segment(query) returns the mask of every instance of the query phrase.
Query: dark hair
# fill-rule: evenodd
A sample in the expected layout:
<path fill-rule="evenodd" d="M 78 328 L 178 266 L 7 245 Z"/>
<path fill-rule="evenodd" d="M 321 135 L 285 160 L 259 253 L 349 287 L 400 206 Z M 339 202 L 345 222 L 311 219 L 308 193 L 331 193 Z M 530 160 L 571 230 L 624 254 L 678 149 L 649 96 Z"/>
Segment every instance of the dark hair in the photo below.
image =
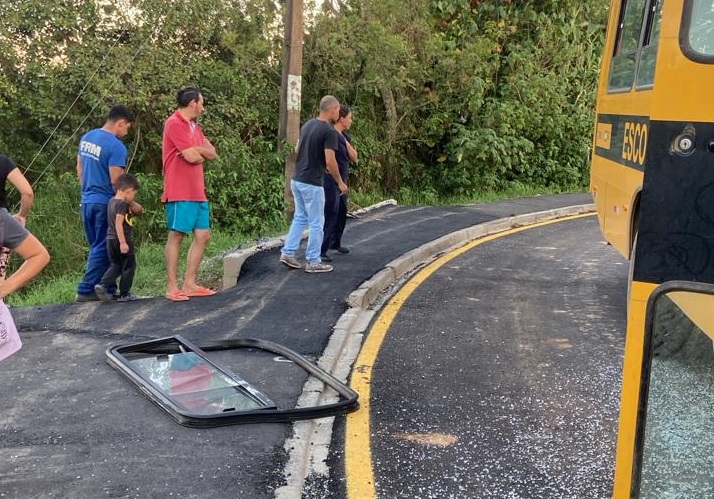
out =
<path fill-rule="evenodd" d="M 117 191 L 124 190 L 132 188 L 138 191 L 140 186 L 136 177 L 128 173 L 124 173 L 117 178 L 115 185 Z"/>
<path fill-rule="evenodd" d="M 111 122 L 115 122 L 119 120 L 123 119 L 130 123 L 134 123 L 135 117 L 133 113 L 129 108 L 124 105 L 118 105 L 113 106 L 109 111 L 107 117 L 107 121 Z"/>
<path fill-rule="evenodd" d="M 183 108 L 187 107 L 191 102 L 195 100 L 199 100 L 201 94 L 200 90 L 196 87 L 192 86 L 187 86 L 179 89 L 176 95 L 176 100 L 178 107 Z"/>
<path fill-rule="evenodd" d="M 342 105 L 340 108 L 339 114 L 339 118 L 345 118 L 351 113 L 351 109 L 347 106 L 346 105 Z"/>

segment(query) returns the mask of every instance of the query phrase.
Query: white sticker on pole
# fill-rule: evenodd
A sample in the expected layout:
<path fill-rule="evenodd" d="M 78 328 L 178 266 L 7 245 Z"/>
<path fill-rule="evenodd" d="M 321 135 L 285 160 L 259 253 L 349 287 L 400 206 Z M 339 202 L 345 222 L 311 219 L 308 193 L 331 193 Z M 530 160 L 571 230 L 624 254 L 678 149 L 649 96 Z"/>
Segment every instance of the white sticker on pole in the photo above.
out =
<path fill-rule="evenodd" d="M 301 109 L 301 76 L 289 74 L 288 77 L 287 104 L 288 111 L 295 111 L 299 112 Z"/>

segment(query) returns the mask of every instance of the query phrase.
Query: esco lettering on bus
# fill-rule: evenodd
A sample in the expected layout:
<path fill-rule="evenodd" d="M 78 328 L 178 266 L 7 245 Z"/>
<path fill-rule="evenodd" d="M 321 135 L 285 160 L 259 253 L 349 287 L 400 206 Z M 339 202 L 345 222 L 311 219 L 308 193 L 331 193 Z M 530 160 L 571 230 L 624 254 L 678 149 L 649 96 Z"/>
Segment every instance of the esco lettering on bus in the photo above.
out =
<path fill-rule="evenodd" d="M 645 160 L 646 154 L 648 134 L 648 127 L 646 123 L 626 122 L 624 133 L 622 153 L 622 158 L 627 161 L 643 165 Z"/>

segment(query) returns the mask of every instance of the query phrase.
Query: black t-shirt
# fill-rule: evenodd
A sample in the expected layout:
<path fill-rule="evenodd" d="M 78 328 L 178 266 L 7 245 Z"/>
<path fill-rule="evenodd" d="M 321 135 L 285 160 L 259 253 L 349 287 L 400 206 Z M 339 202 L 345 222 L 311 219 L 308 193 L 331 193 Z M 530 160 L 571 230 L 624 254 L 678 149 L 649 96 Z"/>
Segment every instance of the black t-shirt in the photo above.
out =
<path fill-rule="evenodd" d="M 336 152 L 336 158 L 341 178 L 346 183 L 348 183 L 349 175 L 349 167 L 350 163 L 349 154 L 347 148 L 347 142 L 352 143 L 351 138 L 346 132 L 341 133 L 337 132 L 338 140 L 338 148 Z M 329 172 L 325 172 L 324 177 L 325 183 L 330 183 L 330 185 L 336 185 L 335 180 Z"/>
<path fill-rule="evenodd" d="M 8 208 L 7 203 L 7 198 L 6 191 L 5 187 L 8 175 L 17 167 L 15 163 L 7 156 L 0 155 L 0 207 L 4 208 Z"/>
<path fill-rule="evenodd" d="M 127 202 L 117 198 L 111 198 L 107 207 L 108 228 L 107 233 L 107 239 L 118 239 L 116 228 L 116 219 L 117 215 L 123 215 L 123 226 L 126 243 L 132 243 L 133 219 L 133 215 Z"/>
<path fill-rule="evenodd" d="M 323 187 L 323 178 L 327 167 L 324 153 L 325 149 L 338 150 L 338 139 L 337 132 L 330 123 L 316 118 L 312 118 L 302 126 L 300 136 L 299 148 L 293 176 L 293 180 L 304 183 Z"/>
<path fill-rule="evenodd" d="M 348 180 L 350 160 L 347 145 L 348 141 L 351 145 L 352 141 L 351 138 L 347 132 L 338 133 L 338 138 L 339 142 L 336 157 L 341 177 L 346 184 Z"/>

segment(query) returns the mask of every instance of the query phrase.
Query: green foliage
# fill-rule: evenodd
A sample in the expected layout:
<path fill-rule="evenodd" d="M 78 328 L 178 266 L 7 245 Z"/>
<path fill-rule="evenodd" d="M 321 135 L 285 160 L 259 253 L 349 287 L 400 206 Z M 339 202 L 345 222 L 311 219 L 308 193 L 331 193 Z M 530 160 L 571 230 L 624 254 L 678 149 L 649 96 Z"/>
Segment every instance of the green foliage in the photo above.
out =
<path fill-rule="evenodd" d="M 222 157 L 205 168 L 207 190 L 212 193 L 213 210 L 212 215 L 213 221 L 217 228 L 237 231 L 244 234 L 257 233 L 267 225 L 274 225 L 282 221 L 283 186 L 284 182 L 282 171 L 284 163 L 278 154 L 271 151 L 271 144 L 263 144 L 269 151 L 262 154 L 254 154 L 241 142 L 234 139 L 235 143 L 232 156 Z"/>
<path fill-rule="evenodd" d="M 35 203 L 27 222 L 27 227 L 33 234 L 37 235 L 50 251 L 52 257 L 48 268 L 45 273 L 52 276 L 62 276 L 69 273 L 76 272 L 84 267 L 86 255 L 88 250 L 81 221 L 79 184 L 75 175 L 64 173 L 57 176 L 46 176 L 41 185 L 36 186 Z M 15 264 L 19 262 L 19 258 L 12 258 L 11 262 Z"/>
<path fill-rule="evenodd" d="M 303 69 L 303 120 L 315 114 L 320 96 L 330 92 L 353 108 L 355 122 L 352 132 L 361 158 L 351 177 L 352 199 L 364 203 L 383 195 L 420 203 L 437 203 L 449 199 L 475 199 L 483 193 L 549 191 L 583 187 L 586 183 L 596 81 L 608 2 L 564 0 L 390 0 L 352 0 L 324 3 L 322 9 L 307 8 Z M 216 230 L 243 238 L 283 224 L 284 157 L 277 151 L 277 138 L 284 2 L 269 0 L 76 0 L 57 2 L 4 0 L 0 24 L 0 120 L 7 125 L 0 137 L 0 151 L 16 159 L 38 191 L 29 227 L 50 248 L 53 259 L 43 278 L 55 282 L 82 269 L 86 253 L 79 212 L 79 186 L 74 174 L 77 141 L 83 132 L 102 125 L 109 105 L 120 101 L 134 110 L 137 120 L 125 141 L 129 147 L 130 169 L 141 181 L 139 200 L 148 210 L 135 231 L 142 247 L 161 247 L 165 238 L 161 176 L 161 139 L 164 120 L 173 112 L 175 89 L 189 83 L 202 87 L 207 111 L 200 124 L 219 152 L 219 159 L 205 164 L 207 189 Z"/>
<path fill-rule="evenodd" d="M 75 299 L 77 285 L 83 276 L 83 260 L 79 268 L 56 277 L 46 273 L 35 283 L 9 296 L 6 301 L 14 306 L 33 305 L 71 301 Z M 137 252 L 137 271 L 132 291 L 137 295 L 148 296 L 162 296 L 166 286 L 166 276 L 164 255 L 165 241 L 160 242 L 144 242 Z M 223 264 L 220 256 L 226 252 L 249 242 L 250 238 L 217 230 L 212 233 L 212 237 L 205 251 L 206 260 L 199 269 L 199 281 L 210 286 L 220 286 L 222 279 Z M 182 247 L 179 269 L 179 275 L 185 271 L 185 259 L 189 244 L 185 243 Z M 275 227 L 264 227 L 265 234 L 270 235 L 285 231 L 285 226 Z M 9 262 L 17 264 L 17 258 L 12 258 Z"/>
<path fill-rule="evenodd" d="M 306 69 L 314 77 L 312 100 L 328 89 L 356 108 L 355 137 L 370 144 L 370 138 L 387 147 L 369 158 L 375 162 L 359 175 L 361 185 L 381 184 L 389 192 L 432 190 L 437 198 L 505 188 L 514 182 L 554 188 L 581 187 L 586 183 L 596 81 L 608 2 L 526 1 L 479 2 L 463 0 L 373 2 L 369 0 L 354 0 L 349 10 L 319 19 L 306 44 Z"/>
<path fill-rule="evenodd" d="M 166 237 L 165 211 L 164 206 L 160 201 L 163 188 L 163 181 L 160 175 L 151 173 L 132 172 L 137 178 L 140 188 L 135 199 L 142 205 L 145 211 L 141 217 L 137 219 L 134 229 L 135 240 L 139 246 L 146 242 L 152 242 L 165 241 Z"/>

